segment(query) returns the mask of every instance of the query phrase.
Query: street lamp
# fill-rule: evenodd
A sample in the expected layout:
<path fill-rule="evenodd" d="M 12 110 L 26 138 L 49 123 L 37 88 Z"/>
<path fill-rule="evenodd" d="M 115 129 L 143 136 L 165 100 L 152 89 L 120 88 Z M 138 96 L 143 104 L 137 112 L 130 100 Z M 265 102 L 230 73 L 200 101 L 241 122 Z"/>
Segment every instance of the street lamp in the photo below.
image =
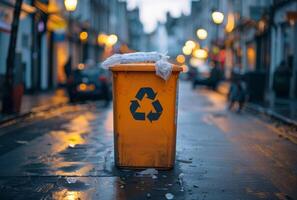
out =
<path fill-rule="evenodd" d="M 198 29 L 196 33 L 198 38 L 201 40 L 205 40 L 207 38 L 208 34 L 206 30 L 202 28 Z"/>
<path fill-rule="evenodd" d="M 64 0 L 64 4 L 66 9 L 68 12 L 72 12 L 76 10 L 77 4 L 77 0 Z"/>
<path fill-rule="evenodd" d="M 68 18 L 68 27 L 69 43 L 68 48 L 69 48 L 68 52 L 69 56 L 68 60 L 70 63 L 71 66 L 72 47 L 71 36 L 72 33 L 71 28 L 72 24 L 71 26 L 71 13 L 76 10 L 77 4 L 77 0 L 64 0 L 64 4 L 66 9 L 69 13 Z"/>
<path fill-rule="evenodd" d="M 176 61 L 180 64 L 183 64 L 185 61 L 185 56 L 181 54 L 176 57 Z"/>
<path fill-rule="evenodd" d="M 186 46 L 191 49 L 191 50 L 195 48 L 196 44 L 194 41 L 190 40 L 189 40 L 185 43 L 185 47 Z"/>
<path fill-rule="evenodd" d="M 192 53 L 192 49 L 188 46 L 184 46 L 182 49 L 184 55 L 190 55 Z"/>
<path fill-rule="evenodd" d="M 224 18 L 224 14 L 223 13 L 218 11 L 214 11 L 212 14 L 212 18 L 214 23 L 219 25 L 220 24 L 223 22 Z"/>
<path fill-rule="evenodd" d="M 194 57 L 200 59 L 206 59 L 208 56 L 208 52 L 204 49 L 198 49 L 194 51 L 193 54 Z"/>
<path fill-rule="evenodd" d="M 218 41 L 219 36 L 219 32 L 218 28 L 219 30 L 219 25 L 223 23 L 224 18 L 224 14 L 221 12 L 217 11 L 213 11 L 212 14 L 212 18 L 213 22 L 217 25 L 216 28 L 216 37 Z"/>
<path fill-rule="evenodd" d="M 107 46 L 111 46 L 110 47 L 117 43 L 118 39 L 118 37 L 114 34 L 112 34 L 108 36 L 107 41 Z"/>
<path fill-rule="evenodd" d="M 83 41 L 83 42 L 87 40 L 88 36 L 88 33 L 86 31 L 82 31 L 84 32 L 81 32 L 79 36 L 81 41 Z"/>
<path fill-rule="evenodd" d="M 97 40 L 98 44 L 101 46 L 103 46 L 107 43 L 108 37 L 106 34 L 102 33 L 98 35 Z"/>

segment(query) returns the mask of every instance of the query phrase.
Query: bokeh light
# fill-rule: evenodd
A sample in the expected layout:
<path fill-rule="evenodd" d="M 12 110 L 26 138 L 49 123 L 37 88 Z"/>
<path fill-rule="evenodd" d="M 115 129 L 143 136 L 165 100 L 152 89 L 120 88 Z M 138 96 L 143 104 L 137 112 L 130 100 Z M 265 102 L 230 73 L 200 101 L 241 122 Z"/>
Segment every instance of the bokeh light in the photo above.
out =
<path fill-rule="evenodd" d="M 183 64 L 185 61 L 185 56 L 180 54 L 181 55 L 179 55 L 176 57 L 176 61 L 181 64 Z"/>
<path fill-rule="evenodd" d="M 106 43 L 108 38 L 109 37 L 105 34 L 102 33 L 98 35 L 97 40 L 97 41 L 100 46 L 104 46 Z"/>
<path fill-rule="evenodd" d="M 88 37 L 88 33 L 86 31 L 82 31 L 84 32 L 81 32 L 79 36 L 81 41 L 86 41 Z"/>
<path fill-rule="evenodd" d="M 184 55 L 190 55 L 192 52 L 192 48 L 191 48 L 188 46 L 184 46 L 182 49 Z"/>
<path fill-rule="evenodd" d="M 193 56 L 196 58 L 201 59 L 206 59 L 208 56 L 208 52 L 204 49 L 197 49 L 193 52 Z"/>
<path fill-rule="evenodd" d="M 117 43 L 118 39 L 118 37 L 114 34 L 112 34 L 108 36 L 107 40 L 106 45 L 111 46 L 115 45 Z"/>
<path fill-rule="evenodd" d="M 77 0 L 64 0 L 64 4 L 67 11 L 71 12 L 76 10 L 77 4 Z"/>
<path fill-rule="evenodd" d="M 214 11 L 212 14 L 212 18 L 214 23 L 217 24 L 221 24 L 223 22 L 224 18 L 224 14 L 223 13 L 218 11 Z"/>
<path fill-rule="evenodd" d="M 196 33 L 198 38 L 201 40 L 205 40 L 207 38 L 208 34 L 206 30 L 201 28 L 199 29 L 198 29 Z"/>
<path fill-rule="evenodd" d="M 190 40 L 189 40 L 185 43 L 185 47 L 186 46 L 191 49 L 194 49 L 196 45 L 196 43 L 194 41 Z"/>

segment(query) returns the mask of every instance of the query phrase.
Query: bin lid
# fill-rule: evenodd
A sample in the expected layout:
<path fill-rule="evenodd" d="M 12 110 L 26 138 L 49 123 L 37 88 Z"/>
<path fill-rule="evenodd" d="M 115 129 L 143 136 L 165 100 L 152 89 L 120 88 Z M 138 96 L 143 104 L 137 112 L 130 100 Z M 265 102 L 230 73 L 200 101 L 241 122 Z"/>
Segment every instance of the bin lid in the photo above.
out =
<path fill-rule="evenodd" d="M 156 71 L 155 68 L 155 64 L 153 63 L 131 63 L 127 64 L 119 64 L 109 68 L 112 71 Z M 175 72 L 180 72 L 184 69 L 182 67 L 175 65 L 173 65 L 172 71 Z"/>

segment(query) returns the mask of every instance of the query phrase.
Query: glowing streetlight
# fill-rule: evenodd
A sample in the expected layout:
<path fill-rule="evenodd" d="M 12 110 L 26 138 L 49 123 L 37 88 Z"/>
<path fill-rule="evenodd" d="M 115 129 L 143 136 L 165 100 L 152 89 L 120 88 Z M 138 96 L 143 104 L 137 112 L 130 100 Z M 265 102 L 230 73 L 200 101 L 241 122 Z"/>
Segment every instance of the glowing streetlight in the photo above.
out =
<path fill-rule="evenodd" d="M 181 64 L 183 64 L 185 61 L 185 56 L 180 54 L 181 55 L 179 55 L 176 57 L 176 61 Z"/>
<path fill-rule="evenodd" d="M 185 43 L 185 47 L 186 46 L 191 49 L 194 49 L 196 45 L 196 43 L 194 41 L 190 40 L 189 40 Z"/>
<path fill-rule="evenodd" d="M 106 45 L 111 46 L 112 46 L 117 43 L 118 39 L 118 37 L 114 34 L 112 34 L 108 36 L 106 43 Z"/>
<path fill-rule="evenodd" d="M 82 31 L 84 32 L 81 32 L 79 36 L 81 41 L 86 41 L 88 37 L 88 33 L 86 31 Z"/>
<path fill-rule="evenodd" d="M 194 51 L 193 54 L 194 57 L 200 59 L 206 59 L 208 56 L 208 52 L 204 49 L 198 49 Z"/>
<path fill-rule="evenodd" d="M 68 29 L 69 39 L 68 50 L 69 58 L 71 61 L 72 51 L 72 43 L 71 39 L 72 37 L 72 33 L 71 26 L 72 28 L 71 21 L 71 13 L 76 10 L 77 4 L 77 0 L 64 0 L 64 4 L 66 9 L 69 13 L 68 18 Z"/>
<path fill-rule="evenodd" d="M 182 50 L 183 52 L 183 54 L 188 55 L 190 55 L 192 53 L 192 49 L 188 46 L 184 46 Z"/>
<path fill-rule="evenodd" d="M 227 33 L 228 31 L 228 33 L 232 32 L 235 26 L 235 18 L 233 13 L 229 13 L 227 19 L 227 23 L 225 29 Z"/>
<path fill-rule="evenodd" d="M 219 25 L 220 24 L 223 22 L 224 18 L 224 14 L 223 13 L 218 11 L 214 11 L 212 14 L 212 18 L 214 23 Z"/>
<path fill-rule="evenodd" d="M 108 38 L 109 37 L 105 34 L 102 33 L 98 35 L 97 40 L 98 44 L 102 46 L 104 46 L 106 43 Z"/>
<path fill-rule="evenodd" d="M 206 30 L 201 28 L 199 29 L 198 29 L 196 33 L 198 38 L 202 40 L 205 40 L 207 38 L 208 34 Z"/>
<path fill-rule="evenodd" d="M 68 12 L 72 12 L 76 10 L 77 4 L 77 0 L 64 0 L 64 4 L 66 9 Z"/>

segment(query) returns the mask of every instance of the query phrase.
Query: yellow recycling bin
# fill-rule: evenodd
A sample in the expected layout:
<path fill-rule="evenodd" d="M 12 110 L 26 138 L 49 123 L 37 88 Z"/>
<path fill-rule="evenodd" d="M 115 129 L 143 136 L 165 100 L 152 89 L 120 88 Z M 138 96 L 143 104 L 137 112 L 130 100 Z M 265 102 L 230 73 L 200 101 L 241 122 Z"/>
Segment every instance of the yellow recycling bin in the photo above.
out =
<path fill-rule="evenodd" d="M 175 159 L 176 137 L 177 111 L 178 95 L 178 77 L 183 68 L 177 66 L 173 66 L 172 74 L 167 81 L 156 75 L 155 64 L 151 63 L 135 63 L 133 64 L 120 64 L 110 68 L 113 75 L 113 94 L 114 130 L 115 162 L 116 166 L 124 168 L 151 168 L 168 169 L 173 167 Z"/>

